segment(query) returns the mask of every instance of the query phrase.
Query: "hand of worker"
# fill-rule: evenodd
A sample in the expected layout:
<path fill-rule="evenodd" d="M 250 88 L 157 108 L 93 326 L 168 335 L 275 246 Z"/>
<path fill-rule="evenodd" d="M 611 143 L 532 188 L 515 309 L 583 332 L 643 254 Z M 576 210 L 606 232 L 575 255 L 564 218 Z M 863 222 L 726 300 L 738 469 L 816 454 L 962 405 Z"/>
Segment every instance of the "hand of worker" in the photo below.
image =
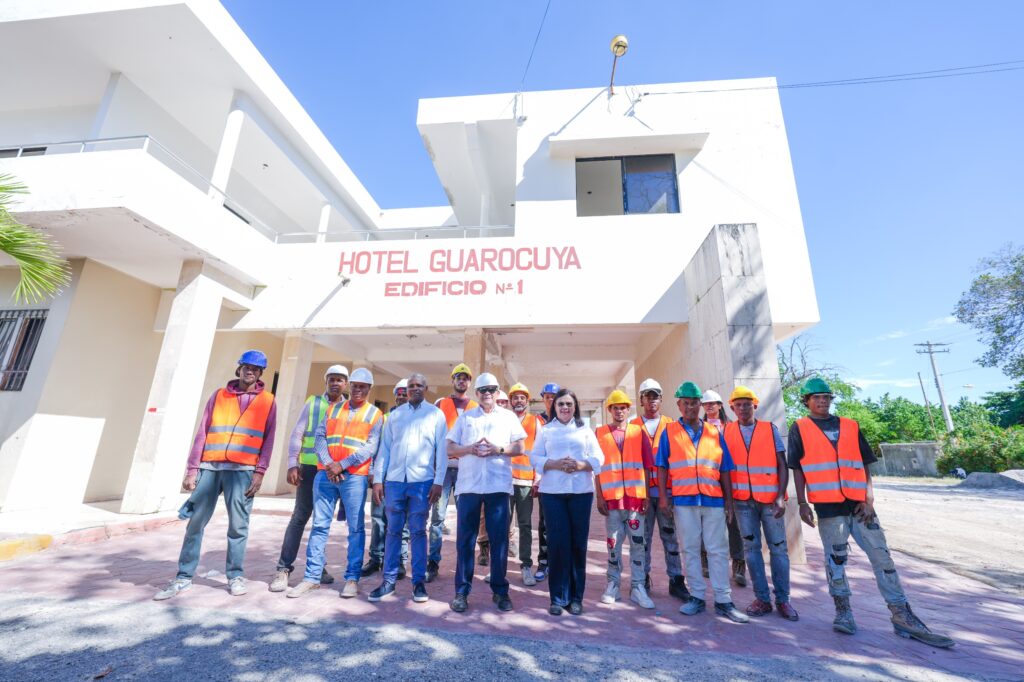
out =
<path fill-rule="evenodd" d="M 302 477 L 300 468 L 296 466 L 288 469 L 287 476 L 287 480 L 289 484 L 294 486 L 298 486 L 302 480 Z"/>
<path fill-rule="evenodd" d="M 577 461 L 570 457 L 565 457 L 562 461 L 562 468 L 565 473 L 574 473 L 578 470 L 579 466 Z"/>
<path fill-rule="evenodd" d="M 379 506 L 383 503 L 384 493 L 383 484 L 379 483 L 374 483 L 372 489 L 373 503 Z"/>
<path fill-rule="evenodd" d="M 332 482 L 336 483 L 342 480 L 344 471 L 341 465 L 337 462 L 333 462 L 326 467 L 328 479 Z"/>
<path fill-rule="evenodd" d="M 530 494 L 532 498 L 537 498 L 539 495 L 539 483 L 535 483 L 531 486 L 531 490 Z"/>
<path fill-rule="evenodd" d="M 597 510 L 601 516 L 608 516 L 608 510 L 606 501 L 601 497 L 597 497 Z"/>
<path fill-rule="evenodd" d="M 197 472 L 191 472 L 185 474 L 182 484 L 183 489 L 190 492 L 195 490 L 196 486 L 197 476 Z"/>
<path fill-rule="evenodd" d="M 735 514 L 734 502 L 730 499 L 725 501 L 724 505 L 727 524 L 732 525 Z"/>
<path fill-rule="evenodd" d="M 875 518 L 875 514 L 872 503 L 869 501 L 858 503 L 854 510 L 854 514 L 861 522 L 866 524 L 872 522 Z"/>
<path fill-rule="evenodd" d="M 438 502 L 441 496 L 442 492 L 442 486 L 436 484 L 431 486 L 428 497 L 428 503 L 432 505 Z"/>
<path fill-rule="evenodd" d="M 799 512 L 800 517 L 803 522 L 812 528 L 815 527 L 815 521 L 813 509 L 810 504 L 804 502 L 800 503 Z"/>
<path fill-rule="evenodd" d="M 668 496 L 664 495 L 660 495 L 658 498 L 658 507 L 660 511 L 665 512 L 669 512 L 670 508 Z"/>
<path fill-rule="evenodd" d="M 479 457 L 488 457 L 497 454 L 497 448 L 485 438 L 481 438 L 474 446 L 474 454 Z"/>
<path fill-rule="evenodd" d="M 783 495 L 779 495 L 775 500 L 773 506 L 773 518 L 780 518 L 784 516 L 786 509 L 787 504 L 785 499 Z"/>
<path fill-rule="evenodd" d="M 264 473 L 254 472 L 250 485 L 245 492 L 245 496 L 251 498 L 255 496 L 259 491 L 264 477 Z"/>

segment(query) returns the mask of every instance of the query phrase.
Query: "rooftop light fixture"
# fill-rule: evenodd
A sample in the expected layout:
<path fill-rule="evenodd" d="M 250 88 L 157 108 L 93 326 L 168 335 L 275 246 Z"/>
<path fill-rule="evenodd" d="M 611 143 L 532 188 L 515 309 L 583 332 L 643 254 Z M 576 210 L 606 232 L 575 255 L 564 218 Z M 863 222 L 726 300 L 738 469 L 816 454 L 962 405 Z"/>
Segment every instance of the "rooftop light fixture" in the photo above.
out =
<path fill-rule="evenodd" d="M 615 70 L 618 58 L 624 55 L 628 49 L 628 40 L 626 36 L 619 34 L 612 39 L 610 46 L 611 51 L 614 56 L 609 89 L 610 95 L 614 95 L 614 80 Z"/>

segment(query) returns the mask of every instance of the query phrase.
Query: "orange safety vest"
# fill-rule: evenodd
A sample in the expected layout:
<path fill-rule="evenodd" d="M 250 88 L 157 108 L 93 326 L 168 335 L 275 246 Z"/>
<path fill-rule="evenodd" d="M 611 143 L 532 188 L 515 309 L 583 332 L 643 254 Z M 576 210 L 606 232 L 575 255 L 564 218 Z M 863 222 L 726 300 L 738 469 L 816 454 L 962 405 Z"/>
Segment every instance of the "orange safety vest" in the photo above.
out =
<path fill-rule="evenodd" d="M 736 467 L 730 474 L 734 500 L 747 500 L 751 498 L 760 503 L 770 504 L 774 502 L 778 494 L 779 484 L 776 449 L 772 424 L 766 421 L 756 420 L 751 438 L 749 452 L 744 439 L 738 422 L 730 422 L 725 426 L 724 433 L 725 440 Z"/>
<path fill-rule="evenodd" d="M 813 503 L 839 503 L 849 500 L 861 502 L 866 501 L 867 477 L 859 446 L 859 427 L 856 421 L 840 417 L 838 448 L 834 446 L 821 429 L 807 416 L 796 421 L 803 446 L 803 453 L 800 462 L 806 483 L 809 501 Z"/>
<path fill-rule="evenodd" d="M 459 415 L 453 399 L 449 396 L 441 399 L 435 405 L 440 408 L 444 414 L 446 419 L 447 425 L 449 431 L 454 427 Z M 476 401 L 470 399 L 465 409 L 467 411 L 478 406 Z"/>
<path fill-rule="evenodd" d="M 667 426 L 672 423 L 672 419 L 661 414 L 659 424 L 652 439 L 641 415 L 635 418 L 629 423 L 640 426 L 642 432 L 650 441 L 654 462 L 656 459 L 662 434 Z M 658 475 L 656 463 L 649 471 L 648 480 L 649 488 L 657 488 Z"/>
<path fill-rule="evenodd" d="M 378 408 L 367 400 L 363 405 L 354 411 L 350 410 L 350 402 L 337 403 L 332 406 L 326 417 L 326 431 L 328 451 L 333 461 L 338 462 L 349 456 L 365 444 L 368 440 L 376 422 L 382 419 L 382 414 Z M 361 464 L 352 466 L 347 469 L 347 473 L 368 476 L 373 458 L 371 457 Z M 320 470 L 325 468 L 322 463 L 317 463 Z"/>
<path fill-rule="evenodd" d="M 270 392 L 263 390 L 252 399 L 244 412 L 240 411 L 238 395 L 230 393 L 225 389 L 221 389 L 217 392 L 202 456 L 202 461 L 217 462 L 225 461 L 244 465 L 255 466 L 258 461 L 264 438 L 267 423 L 274 398 Z"/>
<path fill-rule="evenodd" d="M 621 452 L 613 436 L 611 427 L 607 425 L 599 427 L 595 433 L 604 456 L 598 479 L 602 494 L 605 500 L 617 500 L 629 497 L 640 499 L 647 499 L 647 488 L 642 457 L 643 429 L 633 424 L 627 424 Z"/>
<path fill-rule="evenodd" d="M 668 472 L 673 496 L 685 496 L 703 494 L 712 497 L 723 497 L 720 479 L 720 470 L 723 454 L 717 428 L 709 423 L 705 423 L 696 449 L 688 433 L 678 421 L 674 421 L 666 427 L 670 444 Z"/>
<path fill-rule="evenodd" d="M 529 456 L 542 423 L 536 415 L 526 414 L 521 421 L 523 427 L 526 433 L 526 438 L 524 442 L 524 454 L 511 459 L 513 480 L 532 482 L 536 477 L 534 469 L 531 464 Z"/>

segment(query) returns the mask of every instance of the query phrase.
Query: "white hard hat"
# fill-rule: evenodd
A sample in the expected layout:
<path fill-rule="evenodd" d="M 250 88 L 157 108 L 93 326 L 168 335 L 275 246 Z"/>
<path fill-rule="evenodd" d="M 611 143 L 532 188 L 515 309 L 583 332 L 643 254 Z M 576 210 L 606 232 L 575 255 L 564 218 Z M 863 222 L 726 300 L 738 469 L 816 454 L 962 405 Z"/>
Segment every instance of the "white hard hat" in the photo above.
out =
<path fill-rule="evenodd" d="M 659 394 L 663 393 L 661 385 L 654 378 L 648 378 L 641 383 L 638 390 L 638 394 L 641 395 L 649 391 L 655 391 Z"/>
<path fill-rule="evenodd" d="M 712 390 L 708 390 L 703 393 L 703 397 L 701 399 L 701 403 L 710 403 L 717 402 L 722 403 L 723 401 L 720 395 L 716 392 Z"/>
<path fill-rule="evenodd" d="M 496 400 L 503 400 L 507 401 L 509 399 L 507 394 L 503 391 L 499 390 L 496 395 Z"/>
<path fill-rule="evenodd" d="M 367 368 L 356 368 L 350 377 L 350 382 L 364 383 L 370 385 L 374 385 L 373 375 Z"/>
<path fill-rule="evenodd" d="M 474 388 L 479 389 L 483 387 L 492 386 L 496 387 L 500 385 L 496 377 L 492 373 L 483 372 L 475 380 Z"/>
<path fill-rule="evenodd" d="M 348 370 L 344 365 L 336 364 L 329 367 L 326 371 L 324 375 L 325 381 L 329 375 L 333 374 L 342 375 L 348 378 L 349 374 Z"/>
<path fill-rule="evenodd" d="M 407 379 L 403 378 L 396 384 L 393 390 L 393 394 L 397 394 L 398 389 L 407 389 L 408 383 Z"/>

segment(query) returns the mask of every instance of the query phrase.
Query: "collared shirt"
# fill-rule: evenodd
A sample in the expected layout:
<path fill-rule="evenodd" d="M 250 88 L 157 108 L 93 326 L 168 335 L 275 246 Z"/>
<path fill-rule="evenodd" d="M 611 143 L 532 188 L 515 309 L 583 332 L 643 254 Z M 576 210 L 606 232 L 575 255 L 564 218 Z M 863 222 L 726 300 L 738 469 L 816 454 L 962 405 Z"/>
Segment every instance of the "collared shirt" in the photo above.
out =
<path fill-rule="evenodd" d="M 375 484 L 387 481 L 415 483 L 433 480 L 434 485 L 442 485 L 446 470 L 447 455 L 446 443 L 447 424 L 442 410 L 422 400 L 417 406 L 410 402 L 391 410 L 383 430 L 382 441 L 372 469 Z"/>
<path fill-rule="evenodd" d="M 537 437 L 530 458 L 537 473 L 544 472 L 539 485 L 539 493 L 561 493 L 582 494 L 594 492 L 593 476 L 599 471 L 603 462 L 603 453 L 593 430 L 584 425 L 578 426 L 571 420 L 567 425 L 556 418 L 544 425 Z M 569 474 L 557 469 L 544 471 L 544 466 L 549 459 L 562 459 L 566 457 L 589 463 L 593 471 L 580 471 Z"/>
<path fill-rule="evenodd" d="M 711 497 L 701 493 L 694 495 L 673 496 L 673 505 L 678 506 L 693 506 L 724 507 L 724 497 Z M 662 434 L 659 445 L 656 463 L 658 467 L 669 468 L 670 440 L 667 428 Z M 718 429 L 719 443 L 722 450 L 722 458 L 720 471 L 723 475 L 734 470 L 735 466 L 725 441 L 723 431 Z M 695 448 L 698 446 L 704 427 L 703 421 L 698 429 L 694 430 L 680 418 L 679 422 L 691 439 Z M 671 488 L 670 476 L 668 483 Z"/>
<path fill-rule="evenodd" d="M 524 440 L 527 436 L 518 418 L 513 412 L 495 406 L 490 412 L 485 412 L 480 405 L 462 413 L 446 438 L 460 446 L 470 445 L 484 438 L 496 446 L 503 447 Z M 480 457 L 470 454 L 459 458 L 459 472 L 455 491 L 456 495 L 464 494 L 513 493 L 511 466 L 512 456 L 508 454 Z"/>
<path fill-rule="evenodd" d="M 367 441 L 353 453 L 337 462 L 345 469 L 360 465 L 374 457 L 378 449 L 384 419 L 380 418 L 372 427 Z M 328 419 L 325 419 L 318 424 L 315 433 L 314 449 L 321 464 L 325 467 L 329 466 L 334 461 L 329 452 L 327 445 L 326 424 Z M 358 409 L 350 406 L 353 412 Z"/>

